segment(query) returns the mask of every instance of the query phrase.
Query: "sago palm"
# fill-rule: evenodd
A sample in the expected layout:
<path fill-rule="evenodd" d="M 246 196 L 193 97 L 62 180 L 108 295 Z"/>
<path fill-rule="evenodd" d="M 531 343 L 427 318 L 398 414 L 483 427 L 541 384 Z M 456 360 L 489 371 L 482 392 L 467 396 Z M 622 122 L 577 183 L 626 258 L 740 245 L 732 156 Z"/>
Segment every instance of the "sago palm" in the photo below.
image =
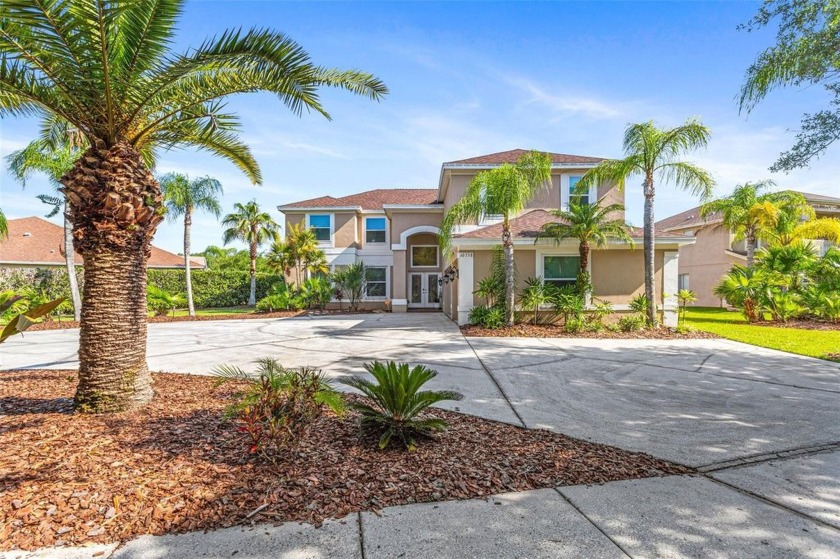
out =
<path fill-rule="evenodd" d="M 625 131 L 623 143 L 624 159 L 604 161 L 586 173 L 576 187 L 582 191 L 602 183 L 613 183 L 620 188 L 624 188 L 627 178 L 641 174 L 644 198 L 644 245 L 645 291 L 648 303 L 646 317 L 650 326 L 657 326 L 655 290 L 655 237 L 654 202 L 656 181 L 660 180 L 704 198 L 710 196 L 715 181 L 707 171 L 691 163 L 679 160 L 687 153 L 707 146 L 711 133 L 709 129 L 696 120 L 689 119 L 683 125 L 668 129 L 661 129 L 652 121 L 630 125 Z"/>
<path fill-rule="evenodd" d="M 61 177 L 71 169 L 81 154 L 84 140 L 79 134 L 73 134 L 54 143 L 40 139 L 30 142 L 27 146 L 8 155 L 6 159 L 10 174 L 25 187 L 27 180 L 35 173 L 44 173 L 57 191 L 61 188 Z M 64 195 L 59 192 L 57 196 L 44 194 L 38 196 L 39 200 L 53 207 L 46 217 L 52 217 L 61 212 L 63 216 L 64 242 L 63 249 L 75 320 L 81 320 L 81 297 L 76 275 L 73 239 L 73 227 L 71 211 Z"/>
<path fill-rule="evenodd" d="M 451 239 L 457 225 L 480 222 L 485 215 L 502 215 L 502 242 L 505 258 L 505 303 L 506 323 L 511 326 L 514 322 L 515 296 L 514 247 L 510 227 L 510 220 L 523 211 L 528 203 L 537 193 L 550 187 L 551 158 L 546 154 L 532 151 L 522 156 L 514 165 L 507 164 L 476 174 L 467 186 L 464 196 L 447 211 L 443 219 L 440 238 L 441 247 L 446 254 L 451 250 Z"/>
<path fill-rule="evenodd" d="M 223 192 L 221 182 L 209 176 L 201 177 L 191 180 L 186 175 L 177 173 L 170 173 L 160 178 L 160 184 L 164 198 L 168 219 L 175 220 L 183 215 L 184 221 L 184 235 L 183 239 L 186 292 L 189 316 L 195 316 L 195 311 L 191 279 L 191 233 L 192 217 L 195 211 L 202 210 L 212 214 L 218 219 L 222 213 L 219 197 Z"/>
<path fill-rule="evenodd" d="M 251 201 L 245 204 L 234 203 L 234 212 L 227 215 L 222 219 L 222 224 L 227 227 L 223 233 L 224 244 L 228 244 L 236 239 L 248 243 L 249 249 L 250 265 L 249 269 L 250 277 L 250 291 L 248 305 L 253 307 L 256 303 L 256 263 L 259 246 L 270 240 L 277 241 L 279 226 L 268 213 L 262 211 L 256 201 Z"/>
<path fill-rule="evenodd" d="M 588 273 L 589 258 L 592 247 L 603 248 L 607 246 L 610 239 L 626 242 L 632 246 L 634 242 L 629 233 L 630 230 L 625 221 L 612 217 L 617 213 L 624 211 L 624 205 L 614 204 L 604 206 L 597 202 L 592 204 L 571 202 L 568 210 L 556 210 L 552 212 L 559 221 L 543 225 L 537 239 L 550 239 L 559 245 L 563 240 L 571 238 L 579 241 L 580 268 L 578 276 L 578 286 L 583 292 L 589 284 Z"/>
<path fill-rule="evenodd" d="M 703 204 L 700 215 L 704 218 L 719 213 L 721 218 L 721 225 L 733 233 L 736 240 L 745 240 L 747 267 L 753 267 L 759 239 L 778 222 L 781 209 L 779 204 L 795 196 L 790 192 L 761 192 L 776 184 L 770 180 L 749 182 L 736 186 L 730 195 Z"/>
<path fill-rule="evenodd" d="M 157 148 L 193 147 L 228 159 L 257 184 L 261 181 L 260 170 L 250 151 L 237 134 L 238 118 L 226 110 L 225 100 L 236 93 L 271 92 L 294 113 L 315 112 L 328 117 L 317 94 L 321 86 L 335 86 L 378 100 L 388 91 L 381 81 L 364 72 L 335 70 L 317 66 L 296 42 L 270 29 L 230 30 L 180 54 L 171 50 L 184 0 L 158 0 L 151 2 L 104 0 L 0 0 L 0 117 L 42 117 L 48 138 L 62 137 L 61 129 L 78 131 L 86 140 L 86 151 L 61 181 L 72 213 L 74 245 L 85 261 L 85 285 L 80 333 L 79 383 L 75 398 L 76 410 L 99 412 L 123 410 L 146 404 L 152 397 L 151 379 L 146 362 L 146 262 L 155 230 L 164 217 L 160 189 L 149 168 Z"/>

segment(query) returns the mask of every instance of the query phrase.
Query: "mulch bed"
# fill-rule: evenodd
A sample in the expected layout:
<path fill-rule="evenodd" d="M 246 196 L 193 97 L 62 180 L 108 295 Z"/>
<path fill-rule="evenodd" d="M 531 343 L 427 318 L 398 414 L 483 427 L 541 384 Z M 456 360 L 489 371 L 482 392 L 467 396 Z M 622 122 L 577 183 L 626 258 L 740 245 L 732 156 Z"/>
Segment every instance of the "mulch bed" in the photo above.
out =
<path fill-rule="evenodd" d="M 148 323 L 192 322 L 199 321 L 233 320 L 250 319 L 258 319 L 285 318 L 299 316 L 306 313 L 306 311 L 283 311 L 281 312 L 262 313 L 248 312 L 230 314 L 185 316 L 153 316 L 148 318 Z M 53 320 L 40 322 L 32 326 L 28 331 L 51 330 L 59 330 L 79 327 L 79 322 L 68 320 L 63 321 Z"/>
<path fill-rule="evenodd" d="M 663 327 L 655 330 L 644 330 L 633 332 L 627 332 L 604 330 L 597 332 L 589 332 L 567 333 L 561 325 L 528 324 L 517 324 L 511 327 L 504 327 L 496 329 L 488 329 L 478 325 L 468 325 L 460 327 L 462 332 L 466 337 L 521 337 L 544 338 L 580 338 L 603 339 L 661 339 L 668 340 L 691 339 L 714 339 L 720 337 L 714 334 L 698 330 L 680 333 L 673 329 Z"/>
<path fill-rule="evenodd" d="M 75 388 L 75 371 L 5 371 L 0 382 L 0 550 L 127 540 L 141 534 L 158 534 L 225 527 L 247 522 L 321 521 L 353 512 L 415 502 L 470 498 L 510 491 L 686 473 L 692 470 L 644 455 L 575 439 L 547 431 L 526 429 L 438 409 L 431 414 L 447 419 L 452 427 L 435 440 L 422 441 L 417 451 L 375 450 L 375 441 L 361 436 L 354 417 L 323 416 L 303 440 L 296 455 L 282 457 L 275 466 L 247 452 L 243 436 L 221 418 L 235 385 L 212 390 L 212 378 L 155 373 L 155 402 L 138 412 L 105 416 L 72 415 L 71 398 Z M 265 505 L 259 512 L 246 521 L 248 514 Z"/>
<path fill-rule="evenodd" d="M 834 323 L 816 320 L 792 320 L 787 322 L 777 321 L 763 321 L 750 323 L 751 325 L 760 326 L 791 328 L 808 330 L 831 331 L 836 331 L 840 332 L 840 323 Z"/>

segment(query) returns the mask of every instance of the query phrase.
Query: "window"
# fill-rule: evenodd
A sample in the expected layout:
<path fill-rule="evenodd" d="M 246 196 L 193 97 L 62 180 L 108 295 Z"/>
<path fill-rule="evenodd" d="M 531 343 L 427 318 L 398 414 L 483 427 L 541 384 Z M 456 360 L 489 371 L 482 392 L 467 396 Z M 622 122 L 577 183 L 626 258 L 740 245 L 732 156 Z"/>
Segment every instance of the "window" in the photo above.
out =
<path fill-rule="evenodd" d="M 494 210 L 498 211 L 495 200 L 490 197 L 486 189 L 487 188 L 482 188 L 480 196 L 486 209 L 493 211 Z M 493 223 L 503 219 L 503 214 L 499 213 L 486 213 L 479 220 L 479 225 Z"/>
<path fill-rule="evenodd" d="M 580 270 L 580 258 L 577 256 L 543 256 L 543 272 L 544 282 L 559 287 L 566 285 L 573 285 L 576 281 L 577 276 Z"/>
<path fill-rule="evenodd" d="M 686 290 L 690 289 L 689 286 L 689 274 L 678 274 L 678 290 Z"/>
<path fill-rule="evenodd" d="M 365 293 L 366 297 L 386 297 L 386 279 L 387 275 L 385 267 L 365 267 L 365 281 L 366 279 Z"/>
<path fill-rule="evenodd" d="M 420 267 L 433 267 L 437 268 L 439 264 L 438 259 L 438 247 L 434 245 L 416 245 L 411 247 L 411 266 L 415 268 Z"/>
<path fill-rule="evenodd" d="M 331 216 L 328 214 L 322 214 L 318 215 L 308 215 L 309 227 L 315 235 L 316 239 L 320 242 L 330 242 L 332 233 L 331 228 Z"/>
<path fill-rule="evenodd" d="M 365 218 L 366 227 L 365 242 L 368 243 L 373 243 L 384 244 L 386 241 L 386 218 Z"/>
<path fill-rule="evenodd" d="M 588 190 L 585 192 L 578 192 L 577 186 L 582 177 L 578 176 L 569 177 L 569 196 L 570 202 L 575 202 L 579 204 L 584 204 L 588 205 L 590 203 Z"/>

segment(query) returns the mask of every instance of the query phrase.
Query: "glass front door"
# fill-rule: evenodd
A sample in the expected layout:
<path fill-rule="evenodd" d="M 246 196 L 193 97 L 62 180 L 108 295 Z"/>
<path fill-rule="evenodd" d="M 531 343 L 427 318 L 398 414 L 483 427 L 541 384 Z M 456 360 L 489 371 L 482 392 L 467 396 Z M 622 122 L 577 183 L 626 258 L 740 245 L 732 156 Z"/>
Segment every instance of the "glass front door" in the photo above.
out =
<path fill-rule="evenodd" d="M 409 306 L 413 308 L 440 308 L 440 297 L 439 274 L 435 272 L 433 273 L 409 273 Z"/>

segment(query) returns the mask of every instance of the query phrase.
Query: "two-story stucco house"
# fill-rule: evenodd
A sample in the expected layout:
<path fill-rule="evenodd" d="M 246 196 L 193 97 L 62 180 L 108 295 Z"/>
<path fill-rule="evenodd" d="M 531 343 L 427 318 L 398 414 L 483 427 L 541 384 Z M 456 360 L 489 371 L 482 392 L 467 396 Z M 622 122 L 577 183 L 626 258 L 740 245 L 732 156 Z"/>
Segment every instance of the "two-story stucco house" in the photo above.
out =
<path fill-rule="evenodd" d="M 512 150 L 442 164 L 438 189 L 378 189 L 338 198 L 326 196 L 279 206 L 289 224 L 303 223 L 314 231 L 332 267 L 363 261 L 368 271 L 366 292 L 363 303 L 364 308 L 381 308 L 387 299 L 394 312 L 421 309 L 438 308 L 460 324 L 467 324 L 469 309 L 482 302 L 474 295 L 478 282 L 489 274 L 493 248 L 501 243 L 501 221 L 490 216 L 480 223 L 460 225 L 452 241 L 452 254 L 443 256 L 437 246 L 441 222 L 445 211 L 463 196 L 469 182 L 478 172 L 517 161 L 527 150 Z M 568 206 L 575 184 L 585 172 L 600 162 L 600 158 L 550 153 L 552 164 L 550 188 L 533 199 L 526 210 L 511 221 L 519 289 L 530 276 L 560 285 L 574 282 L 579 265 L 578 240 L 570 239 L 558 245 L 550 241 L 534 242 L 541 226 L 556 219 L 549 211 Z M 617 311 L 625 310 L 632 297 L 644 291 L 642 232 L 634 229 L 637 247 L 615 240 L 606 249 L 593 251 L 589 265 L 595 296 L 611 302 Z M 656 298 L 665 310 L 665 323 L 675 324 L 679 248 L 695 241 L 686 235 L 660 234 L 656 240 Z M 583 197 L 608 204 L 624 202 L 624 192 L 613 185 L 600 185 Z"/>
<path fill-rule="evenodd" d="M 690 289 L 697 294 L 696 306 L 725 306 L 725 302 L 713 294 L 713 288 L 734 264 L 746 265 L 746 246 L 744 240 L 736 241 L 733 232 L 721 226 L 721 216 L 717 213 L 701 218 L 701 207 L 697 206 L 657 222 L 656 229 L 670 235 L 680 235 L 695 239 L 695 243 L 681 246 L 679 253 L 679 277 L 678 284 L 680 289 Z M 823 195 L 800 192 L 814 209 L 817 217 L 840 218 L 840 199 Z M 832 243 L 827 241 L 816 240 L 811 242 L 822 255 Z"/>

